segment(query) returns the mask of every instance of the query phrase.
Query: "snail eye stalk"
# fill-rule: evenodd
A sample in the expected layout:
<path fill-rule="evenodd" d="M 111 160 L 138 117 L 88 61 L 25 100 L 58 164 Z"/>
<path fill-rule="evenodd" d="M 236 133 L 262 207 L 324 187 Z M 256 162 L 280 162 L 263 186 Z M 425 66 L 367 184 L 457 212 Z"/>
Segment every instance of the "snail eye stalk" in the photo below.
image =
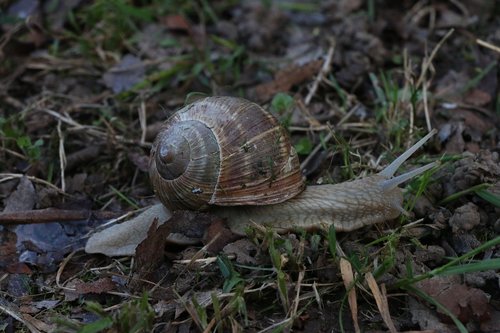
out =
<path fill-rule="evenodd" d="M 389 165 L 380 172 L 379 174 L 383 176 L 387 179 L 389 179 L 394 176 L 394 175 L 399 168 L 411 155 L 428 141 L 431 137 L 437 133 L 438 130 L 434 129 L 430 132 L 401 155 L 397 158 Z"/>

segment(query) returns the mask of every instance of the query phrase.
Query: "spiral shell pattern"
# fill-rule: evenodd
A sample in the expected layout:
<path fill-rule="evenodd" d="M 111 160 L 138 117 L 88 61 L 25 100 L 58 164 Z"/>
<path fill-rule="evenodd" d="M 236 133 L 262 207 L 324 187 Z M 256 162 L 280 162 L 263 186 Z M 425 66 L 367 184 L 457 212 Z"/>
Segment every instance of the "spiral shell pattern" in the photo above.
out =
<path fill-rule="evenodd" d="M 208 97 L 186 106 L 177 112 L 165 122 L 152 147 L 150 162 L 150 178 L 156 193 L 164 205 L 171 209 L 203 209 L 211 205 L 261 205 L 279 203 L 297 195 L 304 189 L 304 181 L 300 169 L 299 160 L 286 132 L 275 117 L 256 104 L 243 99 L 231 97 Z"/>

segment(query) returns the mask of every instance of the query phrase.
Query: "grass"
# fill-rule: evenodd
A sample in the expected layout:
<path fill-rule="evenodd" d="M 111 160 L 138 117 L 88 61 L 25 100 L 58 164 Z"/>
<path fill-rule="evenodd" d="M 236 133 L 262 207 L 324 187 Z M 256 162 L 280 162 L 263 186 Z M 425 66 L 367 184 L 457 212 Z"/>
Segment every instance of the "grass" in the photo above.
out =
<path fill-rule="evenodd" d="M 168 301 L 176 302 L 180 320 L 192 321 L 200 331 L 220 332 L 253 328 L 269 332 L 290 331 L 317 310 L 334 315 L 341 331 L 351 331 L 345 322 L 350 310 L 354 321 L 368 312 L 382 312 L 375 305 L 375 296 L 365 277 L 370 273 L 376 280 L 390 273 L 396 280 L 387 286 L 391 292 L 412 294 L 438 307 L 450 316 L 461 332 L 466 328 L 438 302 L 418 289 L 418 282 L 438 276 L 457 275 L 473 272 L 500 269 L 499 259 L 478 260 L 480 253 L 500 244 L 498 237 L 457 258 L 446 258 L 446 262 L 421 274 L 414 274 L 409 260 L 406 275 L 397 271 L 398 253 L 403 247 L 409 251 L 422 246 L 422 240 L 410 234 L 407 226 L 385 227 L 367 228 L 353 236 L 336 232 L 333 226 L 319 233 L 298 230 L 293 235 L 279 235 L 269 230 L 251 230 L 248 237 L 257 248 L 258 264 L 237 264 L 231 256 L 218 254 L 212 265 L 187 267 L 182 271 L 197 276 L 190 285 Z M 204 46 L 199 46 L 185 34 L 163 37 L 157 42 L 166 50 L 185 48 L 184 52 L 160 60 L 171 65 L 160 70 L 157 64 L 149 64 L 145 79 L 126 92 L 90 103 L 99 105 L 83 112 L 74 103 L 68 112 L 59 105 L 73 103 L 70 99 L 63 102 L 44 99 L 41 108 L 56 108 L 75 124 L 65 123 L 65 140 L 77 146 L 94 142 L 105 143 L 112 155 L 99 157 L 99 171 L 116 182 L 129 181 L 130 177 L 114 174 L 124 165 L 122 156 L 134 145 L 134 111 L 142 101 L 148 102 L 148 116 L 159 105 L 168 103 L 171 96 L 186 96 L 186 103 L 202 95 L 215 93 L 238 84 L 249 64 L 259 67 L 255 76 L 265 71 L 266 61 L 259 59 L 239 41 L 215 34 L 208 28 Z M 355 104 L 362 104 L 376 115 L 364 122 L 368 127 L 359 128 L 351 123 L 335 130 L 332 142 L 319 139 L 323 151 L 337 149 L 340 153 L 331 158 L 341 165 L 342 179 L 351 179 L 378 166 L 377 155 L 398 155 L 419 133 L 411 119 L 424 105 L 423 84 L 410 69 L 406 56 L 393 55 L 393 59 L 403 59 L 404 68 L 375 70 L 368 79 L 374 99 L 360 101 L 353 91 L 341 86 L 332 71 L 322 82 L 316 101 L 331 99 L 322 106 L 334 109 L 344 118 Z M 98 0 L 70 14 L 69 26 L 49 47 L 50 54 L 58 60 L 76 56 L 89 60 L 85 64 L 98 72 L 85 75 L 98 77 L 125 53 L 138 52 L 137 35 L 146 24 L 158 22 L 165 15 L 183 15 L 190 23 L 210 28 L 228 14 L 224 11 L 236 2 L 184 1 L 164 1 L 134 2 L 122 0 Z M 168 314 L 157 318 L 152 306 L 159 304 L 159 298 L 152 293 L 144 293 L 139 299 L 127 300 L 105 299 L 98 303 L 86 302 L 85 310 L 99 316 L 95 322 L 86 324 L 67 320 L 60 321 L 60 331 L 85 332 L 125 331 L 130 332 L 151 331 L 153 325 L 175 317 Z M 17 158 L 34 163 L 44 159 L 57 160 L 52 136 L 29 133 L 23 124 L 22 112 L 0 118 L 1 148 Z M 279 116 L 284 127 L 290 128 L 295 102 L 303 87 L 296 87 L 294 91 L 276 94 L 268 107 Z M 405 209 L 411 212 L 417 199 L 424 194 L 432 183 L 440 181 L 432 170 L 409 182 L 406 189 Z M 447 207 L 466 195 L 475 194 L 496 207 L 500 207 L 500 197 L 488 190 L 489 184 L 481 184 L 443 199 L 438 205 Z M 121 186 L 110 186 L 111 192 L 102 196 L 117 198 L 122 208 L 138 208 L 144 198 L 130 194 L 132 183 Z M 297 152 L 305 157 L 314 150 L 313 137 L 293 132 L 294 136 L 300 136 L 295 145 Z M 281 2 L 277 6 L 295 12 L 316 12 L 319 5 Z M 492 62 L 466 84 L 464 93 L 478 86 L 482 79 L 496 67 Z M 51 171 L 43 171 L 47 179 L 57 181 L 57 164 L 50 164 Z M 373 1 L 368 1 L 366 10 L 372 21 L 378 13 Z M 443 166 L 448 166 L 459 157 L 446 155 L 441 159 Z M 423 156 L 411 160 L 426 164 L 436 158 Z M 65 317 L 70 317 L 68 307 L 78 308 L 79 304 L 66 302 Z M 322 168 L 324 180 L 333 178 L 332 173 Z M 45 71 L 56 73 L 62 69 L 48 65 Z M 375 140 L 364 146 L 357 144 L 364 138 Z M 183 275 L 172 277 L 176 273 L 169 270 L 168 279 L 182 279 Z M 87 141 L 79 135 L 82 131 L 93 139 Z M 356 314 L 353 309 L 355 300 L 361 310 Z M 104 307 L 108 302 L 114 302 L 112 311 Z M 150 101 L 148 97 L 160 95 L 162 99 Z M 201 93 L 185 95 L 191 88 Z M 117 269 L 124 277 L 132 272 Z M 56 287 L 52 292 L 55 298 L 60 296 Z M 89 281 L 99 275 L 88 274 Z M 259 323 L 259 317 L 265 317 L 267 321 Z M 407 221 L 408 217 L 401 217 L 401 224 Z M 263 1 L 270 7 L 273 1 Z M 345 271 L 337 272 L 342 264 Z"/>
<path fill-rule="evenodd" d="M 391 152 L 396 152 L 403 151 L 406 137 L 409 129 L 410 129 L 409 114 L 417 109 L 416 104 L 421 102 L 421 98 L 412 83 L 405 80 L 403 86 L 400 85 L 390 70 L 386 72 L 381 72 L 378 77 L 374 74 L 370 73 L 370 79 L 376 96 L 375 107 L 377 125 L 385 129 L 389 135 L 389 140 L 392 144 Z"/>
<path fill-rule="evenodd" d="M 247 302 L 252 299 L 249 284 L 256 285 L 262 300 L 276 293 L 279 301 L 262 309 L 259 317 L 270 313 L 281 314 L 281 319 L 276 324 L 262 329 L 279 332 L 291 327 L 300 314 L 305 312 L 316 303 L 302 295 L 300 305 L 293 303 L 299 300 L 292 292 L 299 286 L 292 287 L 297 276 L 307 271 L 309 257 L 303 255 L 304 246 L 293 247 L 289 240 L 269 231 L 260 239 L 259 247 L 266 243 L 271 266 L 261 278 L 249 280 L 245 271 L 263 270 L 263 267 L 233 265 L 231 261 L 223 256 L 217 257 L 217 265 L 224 279 L 221 293 L 211 291 L 209 305 L 202 304 L 197 297 L 193 297 L 183 305 L 201 331 L 224 331 L 235 325 L 250 325 Z M 347 255 L 339 254 L 338 250 L 335 230 L 331 228 L 326 239 L 319 244 L 318 252 L 326 250 L 330 253 L 331 258 L 338 266 L 339 261 L 346 260 L 357 277 L 349 283 L 344 294 L 340 299 L 338 311 L 340 330 L 345 332 L 350 331 L 343 321 L 347 307 L 348 293 L 354 288 L 365 297 L 371 297 L 369 292 L 365 290 L 362 277 L 371 272 L 376 277 L 385 272 L 390 272 L 396 260 L 395 255 L 401 236 L 395 233 L 364 246 L 365 251 Z M 493 259 L 469 262 L 473 257 L 488 249 L 500 244 L 500 236 L 474 250 L 428 272 L 420 275 L 413 275 L 409 269 L 407 277 L 399 279 L 394 285 L 390 286 L 391 290 L 403 289 L 438 307 L 452 319 L 461 332 L 466 332 L 463 325 L 454 316 L 434 299 L 417 288 L 416 283 L 425 279 L 453 274 L 460 275 L 471 272 L 500 269 L 500 259 Z M 120 323 L 122 328 L 132 321 L 131 311 L 142 313 L 141 330 L 137 326 L 135 332 L 147 331 L 149 323 L 148 318 L 149 308 L 146 303 L 146 293 L 141 299 L 127 303 L 119 312 L 112 315 L 103 312 L 99 305 L 91 304 L 88 309 L 102 317 L 92 324 L 84 325 L 85 331 L 80 325 L 78 332 L 101 332 Z M 374 253 L 367 250 L 377 244 L 384 245 L 381 249 Z M 385 258 L 379 265 L 373 266 L 375 258 Z M 270 290 L 260 289 L 266 285 L 271 286 Z M 328 293 L 321 292 L 321 297 L 328 297 Z M 319 235 L 311 235 L 318 240 Z M 297 271 L 297 267 L 305 268 Z M 339 291 L 332 290 L 336 295 Z M 304 238 L 298 242 L 304 243 Z"/>
<path fill-rule="evenodd" d="M 463 262 L 472 258 L 480 253 L 500 244 L 500 237 L 495 238 L 487 241 L 476 248 L 461 256 L 452 259 L 447 263 L 426 273 L 414 276 L 412 274 L 408 277 L 402 279 L 396 283 L 394 287 L 399 288 L 405 288 L 418 282 L 436 276 L 442 276 L 460 274 L 471 272 L 492 270 L 496 270 L 500 269 L 500 259 L 484 259 L 477 262 L 464 264 Z"/>
<path fill-rule="evenodd" d="M 114 194 L 118 196 L 119 199 L 126 203 L 132 208 L 138 210 L 136 209 L 140 209 L 140 208 L 132 199 L 128 197 L 121 191 L 115 188 L 114 186 L 110 185 L 110 188 Z"/>
<path fill-rule="evenodd" d="M 499 195 L 487 190 L 490 187 L 494 184 L 483 183 L 471 187 L 467 189 L 457 192 L 441 200 L 440 204 L 446 204 L 456 200 L 466 195 L 471 194 L 475 194 L 496 207 L 500 207 L 500 197 Z"/>
<path fill-rule="evenodd" d="M 271 101 L 270 106 L 270 111 L 280 120 L 280 124 L 285 128 L 288 129 L 290 126 L 293 108 L 295 106 L 295 102 L 293 98 L 289 95 L 285 93 L 277 93 Z"/>
<path fill-rule="evenodd" d="M 122 303 L 120 310 L 110 314 L 103 308 L 101 304 L 94 302 L 86 302 L 86 310 L 96 315 L 100 318 L 88 324 L 83 324 L 72 321 L 68 321 L 63 318 L 58 319 L 59 325 L 58 332 L 75 333 L 88 333 L 109 332 L 109 330 L 115 330 L 118 332 L 141 333 L 150 332 L 153 327 L 154 311 L 149 303 L 147 294 L 143 294 L 142 298 Z"/>
<path fill-rule="evenodd" d="M 486 75 L 490 72 L 497 66 L 497 63 L 498 62 L 494 61 L 490 63 L 483 69 L 478 69 L 477 72 L 476 76 L 466 83 L 464 87 L 462 88 L 461 93 L 461 94 L 465 94 L 475 87 L 483 80 Z"/>
<path fill-rule="evenodd" d="M 22 115 L 18 115 L 7 117 L 8 118 L 0 116 L 0 135 L 2 138 L 1 143 L 4 148 L 14 152 L 18 148 L 21 152 L 21 156 L 25 159 L 32 163 L 36 162 L 40 159 L 45 141 L 41 138 L 33 139 L 27 134 L 22 121 Z"/>
<path fill-rule="evenodd" d="M 448 316 L 459 330 L 462 333 L 469 332 L 463 324 L 454 314 L 435 299 L 420 289 L 416 285 L 418 282 L 438 276 L 461 275 L 468 273 L 484 271 L 498 271 L 500 268 L 500 258 L 475 260 L 467 263 L 463 261 L 470 260 L 475 256 L 482 252 L 490 249 L 500 244 L 500 236 L 493 239 L 482 244 L 475 249 L 459 257 L 452 259 L 447 263 L 426 273 L 414 276 L 411 271 L 408 271 L 408 277 L 399 280 L 394 287 L 403 289 L 417 296 L 435 306 Z"/>
<path fill-rule="evenodd" d="M 152 9 L 147 7 L 139 7 L 133 6 L 128 0 L 97 0 L 76 14 L 72 13 L 70 16 L 70 22 L 72 25 L 73 30 L 65 30 L 66 37 L 77 42 L 82 55 L 89 56 L 97 60 L 95 51 L 97 46 L 101 47 L 105 50 L 113 50 L 120 49 L 123 45 L 127 43 L 127 37 L 138 31 L 138 27 L 140 23 L 151 22 L 154 16 Z"/>
<path fill-rule="evenodd" d="M 426 172 L 411 180 L 407 187 L 407 191 L 413 194 L 412 200 L 406 200 L 404 207 L 405 211 L 409 212 L 413 211 L 414 207 L 418 200 L 425 192 L 430 184 L 434 183 L 436 180 L 432 178 L 434 174 L 442 168 L 442 166 L 438 166 Z M 406 216 L 402 214 L 402 222 L 406 221 Z"/>
<path fill-rule="evenodd" d="M 99 0 L 75 13 L 71 13 L 70 20 L 72 29 L 65 30 L 66 37 L 65 42 L 76 42 L 79 46 L 77 51 L 83 56 L 93 59 L 96 65 L 107 59 L 102 59 L 102 51 L 109 52 L 115 59 L 121 56 L 114 51 L 125 48 L 132 49 L 139 47 L 136 35 L 140 31 L 139 27 L 160 19 L 160 15 L 181 15 L 190 23 L 214 24 L 218 21 L 217 14 L 210 2 L 204 0 L 196 1 L 153 1 L 142 6 L 138 6 L 127 0 L 115 0 L 111 1 Z M 194 81 L 200 82 L 210 93 L 214 81 L 222 86 L 238 80 L 242 65 L 246 58 L 246 48 L 232 40 L 213 34 L 208 34 L 208 46 L 200 49 L 191 38 L 192 52 L 177 56 L 169 57 L 162 62 L 173 62 L 169 69 L 159 70 L 154 66 L 149 69 L 149 74 L 145 80 L 137 84 L 128 92 L 123 92 L 119 98 L 126 98 L 138 94 L 145 90 L 160 91 L 170 86 L 174 80 L 187 85 Z M 170 38 L 157 41 L 166 49 L 178 49 L 186 47 L 174 38 Z M 52 49 L 54 56 L 64 57 L 66 51 L 59 40 L 55 40 Z M 217 11 L 222 11 L 231 6 L 230 0 L 217 6 Z"/>

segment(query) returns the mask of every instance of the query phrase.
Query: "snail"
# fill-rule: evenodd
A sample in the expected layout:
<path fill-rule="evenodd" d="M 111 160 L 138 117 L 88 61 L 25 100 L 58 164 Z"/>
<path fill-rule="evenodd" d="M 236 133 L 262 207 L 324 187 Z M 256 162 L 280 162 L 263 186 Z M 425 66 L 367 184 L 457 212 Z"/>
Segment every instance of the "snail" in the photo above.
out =
<path fill-rule="evenodd" d="M 332 225 L 339 231 L 349 231 L 365 226 L 393 219 L 405 212 L 402 206 L 403 200 L 402 190 L 398 185 L 433 167 L 436 163 L 429 164 L 395 177 L 395 171 L 436 132 L 433 130 L 381 171 L 371 176 L 337 184 L 305 186 L 305 181 L 300 170 L 299 160 L 286 131 L 275 117 L 258 105 L 244 99 L 231 97 L 207 97 L 186 106 L 178 111 L 164 123 L 153 144 L 150 155 L 150 179 L 156 194 L 165 207 L 171 210 L 202 210 L 209 209 L 219 216 L 226 219 L 229 227 L 235 234 L 244 234 L 246 227 L 254 223 L 263 224 L 282 232 L 299 227 L 309 229 Z"/>
<path fill-rule="evenodd" d="M 164 123 L 153 144 L 150 155 L 149 170 L 152 186 L 162 204 L 153 205 L 134 218 L 95 233 L 88 239 L 85 249 L 86 253 L 103 253 L 110 256 L 134 255 L 137 245 L 145 239 L 153 222 L 168 223 L 176 210 L 209 210 L 214 214 L 224 219 L 233 233 L 244 236 L 247 227 L 254 223 L 266 225 L 281 233 L 297 228 L 310 229 L 334 226 L 337 231 L 348 231 L 395 218 L 406 211 L 402 208 L 403 194 L 400 184 L 435 166 L 435 162 L 394 177 L 399 167 L 437 131 L 432 131 L 420 140 L 381 171 L 373 175 L 337 184 L 305 186 L 305 180 L 301 173 L 299 161 L 286 130 L 279 123 L 277 119 L 258 105 L 243 99 L 231 97 L 208 97 L 188 105 L 178 111 Z M 185 239 L 185 225 L 173 227 L 176 222 L 171 220 L 172 231 L 167 239 L 175 243 L 190 244 L 200 239 Z"/>

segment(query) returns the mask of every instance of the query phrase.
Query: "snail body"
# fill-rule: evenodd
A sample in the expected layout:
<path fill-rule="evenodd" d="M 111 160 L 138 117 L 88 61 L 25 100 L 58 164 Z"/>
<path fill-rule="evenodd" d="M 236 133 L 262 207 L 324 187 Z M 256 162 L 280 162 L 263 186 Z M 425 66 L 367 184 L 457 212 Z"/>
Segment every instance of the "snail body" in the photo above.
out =
<path fill-rule="evenodd" d="M 281 231 L 300 227 L 308 229 L 331 225 L 340 231 L 349 231 L 368 225 L 395 218 L 405 211 L 402 207 L 403 197 L 399 184 L 433 167 L 432 163 L 396 177 L 394 175 L 400 165 L 436 132 L 431 132 L 377 174 L 340 184 L 305 186 L 297 155 L 285 129 L 281 127 L 277 119 L 258 105 L 240 98 L 226 97 L 208 97 L 184 107 L 165 122 L 152 147 L 150 162 L 150 178 L 155 191 L 161 202 L 170 210 L 187 209 L 197 210 L 211 208 L 217 215 L 226 218 L 231 231 L 242 235 L 246 227 L 254 223 L 264 224 Z"/>
<path fill-rule="evenodd" d="M 293 228 L 316 229 L 334 224 L 336 231 L 349 231 L 360 228 L 363 226 L 377 223 L 396 218 L 403 212 L 402 205 L 403 199 L 402 192 L 398 187 L 385 191 L 378 186 L 383 177 L 376 175 L 338 184 L 332 184 L 308 186 L 305 190 L 296 196 L 284 202 L 274 205 L 215 208 L 215 214 L 227 219 L 228 226 L 234 233 L 243 235 L 247 226 L 251 223 L 261 224 L 271 226 L 279 232 L 283 232 Z"/>

